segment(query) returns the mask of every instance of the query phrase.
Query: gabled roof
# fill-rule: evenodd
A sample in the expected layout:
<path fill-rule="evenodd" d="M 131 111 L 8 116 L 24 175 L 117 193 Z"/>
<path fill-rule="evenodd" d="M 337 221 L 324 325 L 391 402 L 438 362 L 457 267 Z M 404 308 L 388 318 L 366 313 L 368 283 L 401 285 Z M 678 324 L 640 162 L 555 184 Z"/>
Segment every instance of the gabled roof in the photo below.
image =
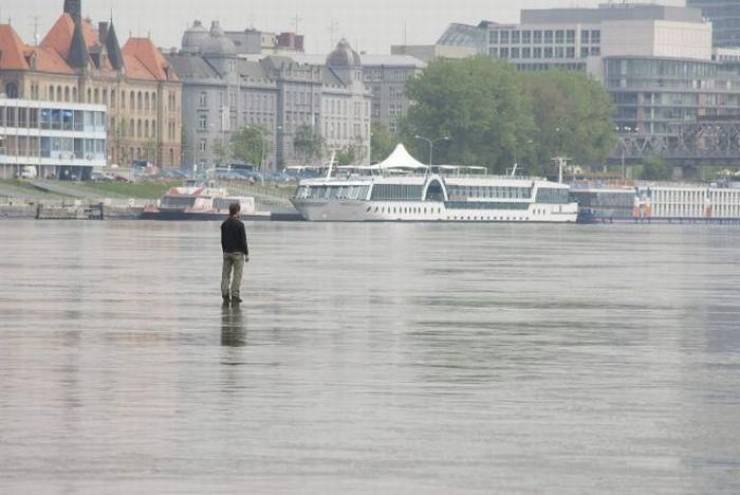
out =
<path fill-rule="evenodd" d="M 27 70 L 30 68 L 25 58 L 24 53 L 26 46 L 11 26 L 7 24 L 0 24 L 0 69 L 5 70 Z"/>
<path fill-rule="evenodd" d="M 60 55 L 53 49 L 41 47 L 32 47 L 30 51 L 35 57 L 35 70 L 42 72 L 62 74 L 74 74 L 74 71 Z"/>
<path fill-rule="evenodd" d="M 221 77 L 217 71 L 200 56 L 187 54 L 167 54 L 166 58 L 173 68 L 178 77 L 182 79 L 220 79 Z"/>
<path fill-rule="evenodd" d="M 177 75 L 160 51 L 152 42 L 149 38 L 130 38 L 123 48 L 123 54 L 128 76 L 134 78 L 160 80 L 178 80 Z"/>
<path fill-rule="evenodd" d="M 69 14 L 62 14 L 57 21 L 41 42 L 40 46 L 56 50 L 66 61 L 69 57 L 75 29 L 75 24 L 72 18 Z M 98 40 L 97 33 L 90 22 L 84 19 L 81 23 L 81 29 L 85 44 L 88 49 L 98 44 Z"/>

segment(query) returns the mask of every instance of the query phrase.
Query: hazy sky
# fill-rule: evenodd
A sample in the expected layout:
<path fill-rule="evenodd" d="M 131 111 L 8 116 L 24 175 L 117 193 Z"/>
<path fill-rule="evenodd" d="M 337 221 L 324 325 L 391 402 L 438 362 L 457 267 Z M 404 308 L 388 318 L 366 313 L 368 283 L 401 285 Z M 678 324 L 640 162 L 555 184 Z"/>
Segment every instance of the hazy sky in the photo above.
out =
<path fill-rule="evenodd" d="M 435 42 L 450 22 L 476 23 L 482 19 L 504 22 L 517 22 L 520 8 L 594 6 L 606 0 L 522 0 L 518 1 L 502 0 L 285 0 L 83 0 L 83 14 L 92 18 L 94 22 L 108 19 L 112 8 L 119 36 L 123 43 L 130 33 L 145 37 L 149 32 L 158 46 L 167 47 L 179 46 L 183 30 L 197 18 L 209 26 L 211 20 L 220 20 L 225 30 L 239 30 L 250 26 L 269 31 L 293 31 L 298 16 L 298 31 L 306 35 L 307 51 L 313 53 L 328 53 L 330 45 L 330 26 L 334 20 L 336 27 L 334 38 L 345 37 L 355 46 L 370 53 L 389 53 L 390 45 L 402 43 L 405 23 L 407 41 L 411 44 L 429 44 Z M 10 17 L 15 28 L 28 44 L 33 40 L 35 16 L 38 16 L 39 33 L 43 36 L 62 11 L 63 0 L 0 0 L 0 13 L 4 23 Z M 663 4 L 684 5 L 683 0 L 663 0 Z"/>

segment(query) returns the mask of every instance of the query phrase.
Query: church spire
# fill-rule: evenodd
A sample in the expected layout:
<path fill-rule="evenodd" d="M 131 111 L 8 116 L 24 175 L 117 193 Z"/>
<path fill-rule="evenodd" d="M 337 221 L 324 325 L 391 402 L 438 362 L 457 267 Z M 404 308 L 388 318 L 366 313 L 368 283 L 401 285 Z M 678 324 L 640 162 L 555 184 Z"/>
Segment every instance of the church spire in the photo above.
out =
<path fill-rule="evenodd" d="M 112 67 L 116 70 L 122 69 L 124 65 L 122 52 L 119 43 L 111 16 L 110 25 L 107 32 L 106 40 L 100 40 L 101 44 L 105 44 L 108 53 L 108 57 Z"/>
<path fill-rule="evenodd" d="M 75 23 L 73 36 L 70 49 L 68 62 L 73 68 L 86 69 L 89 62 L 89 53 L 82 30 L 81 22 L 76 21 Z"/>

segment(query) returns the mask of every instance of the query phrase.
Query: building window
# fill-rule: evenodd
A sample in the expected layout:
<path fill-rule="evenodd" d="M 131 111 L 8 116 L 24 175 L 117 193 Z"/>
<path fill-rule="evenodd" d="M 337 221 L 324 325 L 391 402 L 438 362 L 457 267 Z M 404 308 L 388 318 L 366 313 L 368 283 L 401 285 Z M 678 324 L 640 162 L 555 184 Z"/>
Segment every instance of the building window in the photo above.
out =
<path fill-rule="evenodd" d="M 546 30 L 544 33 L 544 43 L 547 44 L 552 44 L 553 42 L 553 31 L 551 30 Z"/>
<path fill-rule="evenodd" d="M 204 91 L 200 93 L 200 99 L 199 104 L 201 108 L 207 107 L 207 92 Z"/>
<path fill-rule="evenodd" d="M 593 56 L 599 56 L 600 54 L 600 47 L 596 46 L 592 46 L 594 47 L 591 47 L 591 52 L 589 53 Z"/>
<path fill-rule="evenodd" d="M 199 129 L 203 131 L 207 130 L 207 125 L 208 127 L 207 120 L 207 116 L 204 114 L 200 114 L 199 117 Z"/>
<path fill-rule="evenodd" d="M 207 140 L 205 139 L 201 139 L 200 141 L 199 150 L 202 154 L 203 153 L 207 152 Z"/>
<path fill-rule="evenodd" d="M 555 47 L 555 58 L 561 59 L 564 58 L 564 48 L 561 46 L 557 46 L 559 47 Z"/>
<path fill-rule="evenodd" d="M 498 31 L 490 31 L 489 34 L 489 43 L 492 44 L 498 44 L 499 40 L 499 35 Z"/>
<path fill-rule="evenodd" d="M 503 47 L 501 48 L 500 49 L 500 58 L 505 59 L 509 57 L 509 48 L 507 47 Z"/>
<path fill-rule="evenodd" d="M 521 54 L 521 58 L 526 59 L 532 58 L 531 57 L 531 48 L 529 47 L 523 47 L 522 50 Z"/>
<path fill-rule="evenodd" d="M 509 31 L 501 31 L 500 34 L 500 40 L 501 44 L 509 44 Z"/>
<path fill-rule="evenodd" d="M 518 59 L 520 54 L 520 50 L 518 47 L 515 47 L 511 48 L 511 58 L 514 59 Z"/>
<path fill-rule="evenodd" d="M 563 44 L 564 42 L 564 31 L 562 30 L 557 30 L 555 33 L 555 43 L 559 44 Z"/>
<path fill-rule="evenodd" d="M 553 48 L 551 47 L 545 47 L 544 52 L 544 58 L 549 59 L 553 58 Z"/>
<path fill-rule="evenodd" d="M 586 30 L 582 30 L 581 33 L 581 43 L 588 44 L 589 42 L 590 36 L 589 38 L 590 31 Z"/>
<path fill-rule="evenodd" d="M 594 44 L 600 44 L 600 31 L 598 30 L 594 30 L 592 31 L 591 32 L 591 43 Z"/>
<path fill-rule="evenodd" d="M 515 30 L 511 32 L 511 43 L 514 44 L 519 44 L 520 42 L 520 32 Z"/>
<path fill-rule="evenodd" d="M 530 44 L 531 42 L 531 31 L 526 30 L 528 31 L 522 31 L 521 34 L 521 38 L 522 44 Z"/>
<path fill-rule="evenodd" d="M 540 47 L 534 47 L 533 50 L 533 58 L 537 59 L 541 59 L 542 57 L 542 48 Z"/>
<path fill-rule="evenodd" d="M 541 44 L 543 40 L 543 32 L 541 31 L 533 31 L 533 40 L 534 44 Z"/>
<path fill-rule="evenodd" d="M 581 50 L 581 58 L 585 58 L 588 57 L 589 53 L 589 47 L 582 47 Z"/>
<path fill-rule="evenodd" d="M 570 47 L 570 46 L 566 48 L 566 58 L 572 59 L 575 58 L 575 47 Z"/>
<path fill-rule="evenodd" d="M 574 44 L 575 42 L 575 30 L 567 30 L 566 33 L 566 43 L 569 44 Z"/>

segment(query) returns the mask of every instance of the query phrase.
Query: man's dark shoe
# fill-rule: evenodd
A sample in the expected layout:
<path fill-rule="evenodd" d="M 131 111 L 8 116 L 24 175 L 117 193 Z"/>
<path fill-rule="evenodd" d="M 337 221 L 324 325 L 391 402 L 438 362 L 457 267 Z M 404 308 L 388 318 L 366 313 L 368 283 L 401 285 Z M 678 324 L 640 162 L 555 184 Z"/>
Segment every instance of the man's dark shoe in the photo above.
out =
<path fill-rule="evenodd" d="M 224 306 L 230 304 L 231 300 L 230 300 L 229 296 L 222 296 Z"/>
<path fill-rule="evenodd" d="M 235 304 L 239 304 L 243 302 L 241 298 L 237 296 L 232 298 L 232 302 Z"/>

